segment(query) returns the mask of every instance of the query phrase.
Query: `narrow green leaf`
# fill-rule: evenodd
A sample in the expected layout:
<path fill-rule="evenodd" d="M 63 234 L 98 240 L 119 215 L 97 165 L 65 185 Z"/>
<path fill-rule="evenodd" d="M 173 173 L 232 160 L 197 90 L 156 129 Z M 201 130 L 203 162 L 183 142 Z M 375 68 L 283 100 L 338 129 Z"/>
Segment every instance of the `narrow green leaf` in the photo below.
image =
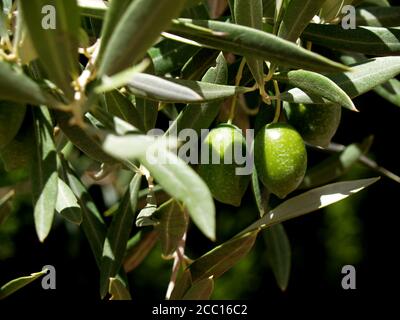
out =
<path fill-rule="evenodd" d="M 13 47 L 15 54 L 20 60 L 23 65 L 27 65 L 34 60 L 38 58 L 38 55 L 35 49 L 24 19 L 23 15 L 19 14 L 16 18 L 17 19 L 16 28 L 13 39 Z"/>
<path fill-rule="evenodd" d="M 168 256 L 172 255 L 176 250 L 186 231 L 188 226 L 188 218 L 182 208 L 180 204 L 175 200 L 171 199 L 171 200 L 165 203 L 159 207 L 156 214 L 159 219 L 159 224 L 157 224 L 156 228 L 159 232 L 162 251 L 163 255 Z"/>
<path fill-rule="evenodd" d="M 157 242 L 158 238 L 158 232 L 153 230 L 148 232 L 140 230 L 133 238 L 128 241 L 127 249 L 123 263 L 123 267 L 125 272 L 129 272 L 135 269 L 146 257 Z"/>
<path fill-rule="evenodd" d="M 343 51 L 358 52 L 366 54 L 385 56 L 383 55 L 400 55 L 400 29 L 396 28 L 370 27 L 358 27 L 355 29 L 343 29 L 341 25 L 314 24 L 310 24 L 303 34 L 303 38 L 316 44 Z"/>
<path fill-rule="evenodd" d="M 204 181 L 197 175 L 195 171 L 191 168 L 182 160 L 172 153 L 165 150 L 158 153 L 154 161 L 149 161 L 146 156 L 141 156 L 139 161 L 149 170 L 151 174 L 167 193 L 178 200 L 182 201 L 187 208 L 191 217 L 196 225 L 207 237 L 213 240 L 215 239 L 215 209 L 213 200 L 210 192 Z"/>
<path fill-rule="evenodd" d="M 158 102 L 150 100 L 137 97 L 135 98 L 136 106 L 137 110 L 142 120 L 144 128 L 144 132 L 147 132 L 155 127 L 157 121 L 158 113 Z"/>
<path fill-rule="evenodd" d="M 353 4 L 351 3 L 355 0 L 327 0 L 324 4 L 322 8 L 320 14 L 320 16 L 325 22 L 329 22 L 336 18 L 337 16 L 341 14 L 341 9 L 346 5 Z"/>
<path fill-rule="evenodd" d="M 395 27 L 400 25 L 400 7 L 392 6 L 390 7 L 369 7 L 357 8 L 356 13 L 356 25 L 359 26 L 386 27 Z"/>
<path fill-rule="evenodd" d="M 69 100 L 73 100 L 73 96 L 74 92 L 71 83 L 79 76 L 78 61 L 78 38 L 80 23 L 79 9 L 75 0 L 31 0 L 29 1 L 19 1 L 19 7 L 22 11 L 26 23 L 34 46 L 44 69 L 51 80 L 55 82 L 64 92 Z"/>
<path fill-rule="evenodd" d="M 260 184 L 257 171 L 255 167 L 253 168 L 252 179 L 252 188 L 256 203 L 258 209 L 261 217 L 262 217 L 266 214 L 268 209 L 268 205 L 269 193 L 267 189 L 261 185 Z"/>
<path fill-rule="evenodd" d="M 0 198 L 0 227 L 5 222 L 11 212 L 12 208 L 11 201 L 10 201 L 15 194 L 15 190 L 11 190 L 8 192 Z"/>
<path fill-rule="evenodd" d="M 370 185 L 378 181 L 380 177 L 374 178 L 340 182 L 327 185 L 308 191 L 298 196 L 296 196 L 284 202 L 272 210 L 266 215 L 251 225 L 239 234 L 241 234 L 268 227 L 297 217 L 317 210 L 344 199 L 364 189 Z"/>
<path fill-rule="evenodd" d="M 218 115 L 221 108 L 221 102 L 216 102 L 214 103 L 210 103 L 198 105 L 198 104 L 188 104 L 172 124 L 168 130 L 168 134 L 176 130 L 177 133 L 186 128 L 192 128 L 199 134 L 201 129 L 209 128 L 212 123 Z M 203 82 L 225 85 L 228 79 L 228 69 L 226 61 L 222 53 L 220 53 L 216 61 L 216 66 L 209 69 L 202 79 Z"/>
<path fill-rule="evenodd" d="M 169 300 L 181 300 L 187 291 L 188 291 L 192 284 L 191 274 L 189 269 L 185 269 L 178 278 L 176 282 L 175 286 L 172 292 Z"/>
<path fill-rule="evenodd" d="M 2 101 L 0 101 L 0 150 L 4 148 L 7 144 L 11 142 L 17 134 L 21 126 L 25 116 L 26 110 L 26 106 L 17 103 Z"/>
<path fill-rule="evenodd" d="M 326 1 L 327 0 L 291 0 L 288 5 L 286 9 L 277 35 L 282 38 L 288 40 L 295 43 L 312 19 L 318 12 Z"/>
<path fill-rule="evenodd" d="M 188 290 L 182 298 L 182 300 L 209 300 L 212 293 L 214 289 L 214 282 L 212 278 L 212 277 L 209 278 L 200 280 L 193 284 Z"/>
<path fill-rule="evenodd" d="M 117 90 L 113 90 L 115 91 L 108 92 L 104 94 L 104 98 L 102 102 L 105 109 L 109 113 L 118 117 L 137 128 L 141 131 L 145 130 L 142 119 L 140 114 L 133 104 L 129 101 L 130 100 Z"/>
<path fill-rule="evenodd" d="M 88 17 L 100 19 L 103 19 L 106 14 L 107 10 L 109 10 L 105 1 L 101 0 L 78 0 L 78 7 L 79 5 L 81 15 Z"/>
<path fill-rule="evenodd" d="M 88 155 L 92 159 L 103 163 L 114 163 L 116 160 L 103 151 L 101 145 L 96 137 L 80 127 L 75 125 L 71 125 L 70 120 L 72 115 L 68 113 L 59 111 L 55 111 L 54 114 L 57 121 L 58 125 L 71 142 L 79 149 L 84 153 Z"/>
<path fill-rule="evenodd" d="M 77 199 L 75 195 L 67 184 L 63 180 L 59 178 L 58 181 L 58 190 L 56 206 L 55 207 L 57 212 L 63 216 L 67 220 L 75 224 L 80 225 L 82 221 L 82 215 L 80 206 Z"/>
<path fill-rule="evenodd" d="M 298 188 L 313 188 L 330 182 L 341 176 L 347 172 L 361 157 L 367 153 L 372 143 L 371 138 L 367 138 L 362 144 L 352 144 L 348 146 L 340 153 L 331 156 L 325 160 L 308 170 L 300 187 Z"/>
<path fill-rule="evenodd" d="M 34 210 L 34 216 L 36 231 L 39 239 L 42 243 L 48 235 L 52 226 L 57 198 L 58 181 L 57 170 L 57 165 L 56 150 L 53 138 L 53 127 L 48 109 L 46 107 L 32 108 L 34 123 L 35 144 L 33 151 L 31 166 L 32 191 Z"/>
<path fill-rule="evenodd" d="M 284 66 L 323 72 L 333 72 L 346 70 L 347 68 L 341 64 L 337 63 L 317 54 L 300 47 L 295 44 L 266 32 L 239 25 L 224 22 L 182 19 L 179 19 L 174 22 L 171 29 L 174 34 L 193 40 L 205 46 L 245 56 L 252 56 Z M 199 30 L 199 27 L 208 29 L 203 30 Z"/>
<path fill-rule="evenodd" d="M 326 76 L 338 85 L 349 97 L 354 98 L 367 92 L 375 87 L 384 83 L 400 74 L 400 57 L 379 57 L 363 61 L 357 64 L 351 65 L 352 71 L 341 73 L 337 73 Z M 317 96 L 308 94 L 298 88 L 294 88 L 281 94 L 281 99 L 289 102 L 310 104 L 331 103 L 327 100 Z"/>
<path fill-rule="evenodd" d="M 204 82 L 200 82 L 188 80 L 164 78 L 142 73 L 136 73 L 129 82 L 128 85 L 129 90 L 136 96 L 147 99 L 169 103 L 200 103 L 211 102 L 225 99 L 241 93 L 245 93 L 251 90 L 250 88 L 222 85 L 212 84 Z"/>
<path fill-rule="evenodd" d="M 234 3 L 234 11 L 235 23 L 253 28 L 253 29 L 262 30 L 263 26 L 262 20 L 263 16 L 263 11 L 262 0 L 236 0 Z M 259 87 L 263 87 L 264 83 L 264 63 L 263 59 L 257 59 L 251 56 L 245 56 L 247 64 L 251 72 Z"/>
<path fill-rule="evenodd" d="M 0 288 L 0 300 L 4 299 L 5 298 L 24 287 L 35 280 L 46 274 L 47 270 L 43 270 L 43 271 L 35 273 L 33 273 L 29 276 L 21 277 L 13 280 L 7 283 Z"/>
<path fill-rule="evenodd" d="M 336 103 L 348 109 L 353 111 L 357 111 L 351 99 L 343 89 L 337 84 L 332 80 L 325 76 L 317 73 L 304 70 L 295 70 L 284 73 L 274 77 L 278 80 L 286 82 L 293 86 L 298 88 L 311 95 L 324 98 L 331 102 Z"/>
<path fill-rule="evenodd" d="M 116 1 L 111 1 L 111 3 L 104 18 L 104 21 L 101 33 L 101 44 L 97 61 L 101 61 L 102 58 L 112 36 L 115 31 L 116 27 L 130 4 L 135 1 L 129 0 L 114 0 Z"/>
<path fill-rule="evenodd" d="M 212 277 L 216 279 L 231 268 L 248 253 L 253 246 L 259 230 L 253 231 L 232 239 L 218 246 L 194 261 L 188 268 L 191 272 L 193 282 Z"/>
<path fill-rule="evenodd" d="M 273 272 L 278 285 L 281 290 L 285 291 L 288 285 L 289 280 L 290 276 L 291 262 L 291 250 L 290 243 L 284 228 L 280 223 L 276 225 L 272 226 L 264 231 L 264 235 L 267 247 L 267 258 L 270 266 Z"/>
<path fill-rule="evenodd" d="M 209 68 L 215 64 L 215 60 L 219 56 L 219 51 L 207 48 L 201 48 L 197 53 L 190 58 L 182 68 L 181 73 L 181 78 L 189 80 L 200 80 Z"/>
<path fill-rule="evenodd" d="M 176 0 L 172 6 L 169 1 L 151 0 L 135 0 L 129 4 L 125 12 L 116 26 L 105 49 L 99 72 L 100 75 L 112 75 L 129 67 L 139 60 L 157 39 L 160 35 L 170 24 L 172 19 L 178 16 L 185 4 L 186 0 Z"/>
<path fill-rule="evenodd" d="M 389 81 L 381 85 L 374 88 L 373 90 L 379 95 L 388 101 L 397 106 L 400 107 L 400 81 L 396 79 L 390 79 Z"/>
<path fill-rule="evenodd" d="M 154 68 L 154 74 L 160 76 L 176 71 L 181 69 L 188 60 L 200 50 L 200 48 L 186 44 L 176 42 L 169 39 L 164 39 L 155 46 L 149 49 L 148 53 L 152 59 L 153 64 Z"/>
<path fill-rule="evenodd" d="M 82 210 L 82 223 L 81 225 L 94 255 L 96 262 L 99 267 L 102 259 L 102 250 L 107 228 L 94 202 L 83 184 L 63 157 L 61 160 L 62 164 L 61 174 L 63 179 L 70 187 L 79 201 L 79 204 Z"/>
<path fill-rule="evenodd" d="M 138 196 L 141 180 L 141 174 L 136 174 L 132 180 L 127 191 L 126 192 L 119 209 L 114 216 L 106 236 L 103 248 L 102 259 L 100 267 L 100 293 L 102 298 L 104 298 L 109 287 L 109 279 L 115 277 L 122 264 L 129 237 L 134 220 Z"/>
<path fill-rule="evenodd" d="M 35 104 L 38 105 L 47 104 L 48 101 L 44 93 L 39 86 L 39 85 L 27 76 L 22 73 L 23 72 L 13 67 L 6 62 L 0 61 L 0 98 L 3 100 L 8 100 L 23 103 Z"/>
<path fill-rule="evenodd" d="M 123 283 L 117 278 L 110 278 L 109 281 L 109 286 L 108 290 L 111 295 L 110 300 L 132 300 L 131 296 L 129 292 Z"/>

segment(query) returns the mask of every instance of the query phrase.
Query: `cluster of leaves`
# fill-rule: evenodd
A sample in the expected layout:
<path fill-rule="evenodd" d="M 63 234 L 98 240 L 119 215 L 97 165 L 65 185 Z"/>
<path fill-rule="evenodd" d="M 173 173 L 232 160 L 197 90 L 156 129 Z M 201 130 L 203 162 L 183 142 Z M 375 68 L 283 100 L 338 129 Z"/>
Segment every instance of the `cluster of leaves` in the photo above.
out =
<path fill-rule="evenodd" d="M 212 293 L 214 281 L 248 253 L 260 232 L 264 232 L 271 250 L 271 265 L 281 288 L 286 288 L 290 269 L 290 247 L 281 222 L 316 210 L 348 197 L 375 182 L 377 178 L 332 183 L 358 161 L 378 170 L 378 166 L 366 156 L 370 142 L 343 146 L 332 144 L 322 150 L 335 153 L 325 161 L 309 169 L 300 188 L 309 190 L 284 201 L 272 210 L 268 209 L 268 193 L 253 174 L 252 187 L 261 216 L 249 227 L 193 261 L 184 255 L 186 233 L 190 220 L 211 240 L 216 240 L 215 205 L 209 188 L 192 167 L 171 152 L 169 139 L 159 140 L 145 134 L 156 126 L 168 131 L 190 128 L 199 131 L 228 120 L 226 115 L 238 99 L 241 107 L 230 120 L 243 129 L 249 128 L 251 118 L 263 125 L 278 117 L 282 103 L 315 104 L 322 107 L 334 104 L 357 111 L 351 99 L 372 90 L 400 107 L 400 84 L 396 77 L 400 72 L 400 31 L 400 8 L 390 6 L 386 0 L 365 1 L 339 0 L 248 0 L 213 1 L 191 0 L 104 0 L 1 0 L 0 5 L 0 154 L 7 171 L 29 167 L 36 232 L 42 243 L 51 231 L 55 213 L 81 227 L 87 238 L 100 271 L 100 296 L 115 299 L 130 299 L 126 277 L 146 256 L 157 241 L 161 242 L 163 255 L 175 261 L 167 297 L 173 299 L 208 299 Z M 86 189 L 89 182 L 106 181 L 117 194 L 124 194 L 110 205 L 111 221 L 108 225 Z M 340 23 L 342 5 L 356 4 L 356 29 L 344 30 Z M 4 297 L 43 273 L 10 282 L 0 289 L 0 297 Z M 18 187 L 10 186 L 0 201 L 0 223 L 5 219 L 9 202 Z M 154 163 L 146 159 L 146 151 L 155 145 L 159 151 L 157 156 L 174 161 Z M 331 58 L 311 51 L 311 43 L 327 48 Z M 43 23 L 52 18 L 52 7 L 56 11 L 56 28 L 44 28 Z M 77 162 L 87 164 L 84 169 L 77 173 Z M 130 239 L 133 224 L 141 228 Z M 92 171 L 98 171 L 89 177 L 81 171 Z M 173 122 L 170 127 L 165 126 L 165 117 Z"/>

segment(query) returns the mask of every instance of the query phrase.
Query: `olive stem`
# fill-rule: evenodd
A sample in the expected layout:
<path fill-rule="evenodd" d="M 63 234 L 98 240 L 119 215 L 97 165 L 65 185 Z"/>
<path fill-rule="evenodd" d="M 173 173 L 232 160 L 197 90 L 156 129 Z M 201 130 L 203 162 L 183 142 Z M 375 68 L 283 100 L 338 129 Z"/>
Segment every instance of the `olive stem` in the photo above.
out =
<path fill-rule="evenodd" d="M 236 112 L 237 95 L 235 94 L 232 99 L 228 121 L 227 120 L 228 124 L 232 124 L 233 120 L 235 116 Z M 235 86 L 239 86 L 243 75 L 243 72 L 246 61 L 245 57 L 243 57 L 238 69 L 235 80 Z"/>
<path fill-rule="evenodd" d="M 275 117 L 274 115 L 273 123 L 279 122 L 278 121 L 280 116 L 281 110 L 281 105 L 280 92 L 278 82 L 275 80 L 273 80 L 274 88 L 275 88 L 275 92 L 277 97 L 276 102 Z"/>

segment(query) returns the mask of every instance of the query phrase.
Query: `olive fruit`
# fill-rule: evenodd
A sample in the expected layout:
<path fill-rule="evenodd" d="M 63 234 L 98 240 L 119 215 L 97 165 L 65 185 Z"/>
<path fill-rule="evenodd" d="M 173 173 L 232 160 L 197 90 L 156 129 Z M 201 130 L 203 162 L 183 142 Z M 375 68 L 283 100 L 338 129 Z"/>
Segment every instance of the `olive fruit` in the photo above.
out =
<path fill-rule="evenodd" d="M 241 151 L 240 155 L 245 154 L 246 150 L 246 143 L 244 138 L 240 129 L 235 126 L 228 124 L 223 124 L 210 131 L 203 142 L 202 153 L 204 148 L 208 148 L 208 164 L 203 161 L 198 167 L 198 173 L 207 184 L 214 198 L 223 203 L 235 206 L 240 206 L 241 200 L 246 190 L 250 180 L 250 175 L 238 175 L 236 169 L 245 166 L 238 163 L 234 153 Z"/>
<path fill-rule="evenodd" d="M 290 124 L 298 131 L 305 141 L 313 145 L 325 147 L 329 144 L 337 129 L 340 123 L 341 115 L 341 106 L 336 104 L 321 105 L 303 104 L 286 104 L 284 108 L 288 123 Z"/>
<path fill-rule="evenodd" d="M 254 148 L 255 164 L 258 175 L 262 183 L 274 194 L 281 198 L 283 198 L 298 187 L 305 175 L 307 163 L 307 156 L 305 146 L 301 136 L 293 127 L 285 123 L 275 123 L 264 126 L 257 135 L 254 142 Z"/>

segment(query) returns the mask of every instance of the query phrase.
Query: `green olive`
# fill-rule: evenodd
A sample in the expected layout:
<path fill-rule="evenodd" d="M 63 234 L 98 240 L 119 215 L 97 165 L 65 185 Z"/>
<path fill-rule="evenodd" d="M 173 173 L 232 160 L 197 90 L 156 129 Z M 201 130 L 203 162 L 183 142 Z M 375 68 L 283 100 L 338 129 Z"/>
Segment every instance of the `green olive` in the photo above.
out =
<path fill-rule="evenodd" d="M 248 186 L 250 179 L 250 175 L 238 175 L 236 169 L 244 166 L 244 164 L 238 164 L 235 157 L 235 150 L 242 150 L 241 154 L 245 155 L 246 147 L 246 142 L 239 128 L 228 124 L 223 124 L 212 130 L 206 137 L 204 141 L 204 145 L 209 151 L 209 155 L 208 160 L 209 164 L 201 163 L 198 168 L 198 173 L 207 184 L 214 198 L 223 203 L 235 206 L 240 206 L 241 200 Z M 214 159 L 218 160 L 219 164 L 212 164 L 214 151 Z M 233 160 L 226 164 L 224 162 L 229 162 L 229 159 Z"/>
<path fill-rule="evenodd" d="M 336 132 L 340 123 L 341 115 L 341 106 L 336 104 L 320 105 L 288 104 L 284 108 L 288 123 L 290 124 L 298 131 L 305 141 L 311 144 L 324 147 L 328 145 Z"/>
<path fill-rule="evenodd" d="M 281 198 L 283 198 L 298 187 L 305 175 L 307 164 L 307 155 L 304 143 L 301 136 L 293 127 L 288 124 L 282 123 L 277 123 L 264 126 L 257 135 L 254 142 L 255 165 L 260 179 L 265 186 L 274 194 Z"/>

